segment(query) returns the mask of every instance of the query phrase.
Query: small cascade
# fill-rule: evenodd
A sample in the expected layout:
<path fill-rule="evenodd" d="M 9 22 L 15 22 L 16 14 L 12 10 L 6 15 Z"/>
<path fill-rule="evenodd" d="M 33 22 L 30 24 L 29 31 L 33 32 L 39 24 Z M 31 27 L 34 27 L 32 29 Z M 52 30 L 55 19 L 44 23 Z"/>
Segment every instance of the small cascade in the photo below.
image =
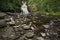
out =
<path fill-rule="evenodd" d="M 22 1 L 23 6 L 22 4 L 21 9 L 23 13 L 23 15 L 25 15 L 29 14 L 29 12 L 26 4 L 28 4 L 26 2 Z"/>

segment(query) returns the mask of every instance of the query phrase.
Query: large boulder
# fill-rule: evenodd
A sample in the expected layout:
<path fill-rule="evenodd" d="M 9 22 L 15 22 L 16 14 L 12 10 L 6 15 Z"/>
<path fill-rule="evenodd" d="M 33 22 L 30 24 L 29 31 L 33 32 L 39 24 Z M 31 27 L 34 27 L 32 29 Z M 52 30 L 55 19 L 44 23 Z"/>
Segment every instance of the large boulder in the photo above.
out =
<path fill-rule="evenodd" d="M 4 19 L 4 18 L 6 15 L 6 13 L 0 12 L 0 19 Z"/>

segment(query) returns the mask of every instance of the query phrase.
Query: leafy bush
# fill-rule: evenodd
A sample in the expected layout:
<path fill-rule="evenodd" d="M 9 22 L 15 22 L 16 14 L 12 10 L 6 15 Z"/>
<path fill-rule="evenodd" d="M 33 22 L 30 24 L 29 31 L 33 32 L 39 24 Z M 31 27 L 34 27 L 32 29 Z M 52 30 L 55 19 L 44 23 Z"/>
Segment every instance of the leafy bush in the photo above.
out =
<path fill-rule="evenodd" d="M 56 12 L 59 11 L 60 11 L 60 0 L 49 0 L 48 2 L 47 0 L 47 5 L 49 5 L 49 8 L 53 10 L 52 11 Z"/>
<path fill-rule="evenodd" d="M 60 11 L 60 0 L 27 0 L 28 4 L 30 5 L 32 9 L 30 10 L 37 11 L 44 11 L 49 12 L 54 11 L 55 12 Z"/>
<path fill-rule="evenodd" d="M 20 8 L 21 4 L 21 1 L 23 0 L 0 0 L 0 10 L 5 11 L 14 11 Z"/>

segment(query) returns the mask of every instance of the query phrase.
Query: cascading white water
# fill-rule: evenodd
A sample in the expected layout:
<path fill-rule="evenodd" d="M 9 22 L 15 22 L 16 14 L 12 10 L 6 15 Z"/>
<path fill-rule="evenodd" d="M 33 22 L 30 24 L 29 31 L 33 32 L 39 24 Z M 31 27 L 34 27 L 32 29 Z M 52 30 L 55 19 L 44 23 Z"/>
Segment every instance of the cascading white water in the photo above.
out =
<path fill-rule="evenodd" d="M 29 12 L 27 8 L 26 2 L 24 2 L 22 1 L 23 6 L 22 4 L 21 9 L 23 13 L 23 15 L 25 15 L 29 14 Z"/>

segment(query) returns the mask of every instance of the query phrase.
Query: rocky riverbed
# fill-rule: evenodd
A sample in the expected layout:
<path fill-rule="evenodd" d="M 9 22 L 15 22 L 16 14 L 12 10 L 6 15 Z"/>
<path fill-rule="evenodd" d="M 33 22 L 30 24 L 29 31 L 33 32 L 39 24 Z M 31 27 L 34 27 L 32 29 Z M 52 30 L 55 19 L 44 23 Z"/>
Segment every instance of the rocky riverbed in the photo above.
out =
<path fill-rule="evenodd" d="M 0 40 L 60 40 L 60 16 L 51 15 L 39 14 L 29 14 L 27 17 L 25 16 L 21 13 L 9 13 L 11 12 L 3 13 L 4 12 L 0 13 Z"/>

